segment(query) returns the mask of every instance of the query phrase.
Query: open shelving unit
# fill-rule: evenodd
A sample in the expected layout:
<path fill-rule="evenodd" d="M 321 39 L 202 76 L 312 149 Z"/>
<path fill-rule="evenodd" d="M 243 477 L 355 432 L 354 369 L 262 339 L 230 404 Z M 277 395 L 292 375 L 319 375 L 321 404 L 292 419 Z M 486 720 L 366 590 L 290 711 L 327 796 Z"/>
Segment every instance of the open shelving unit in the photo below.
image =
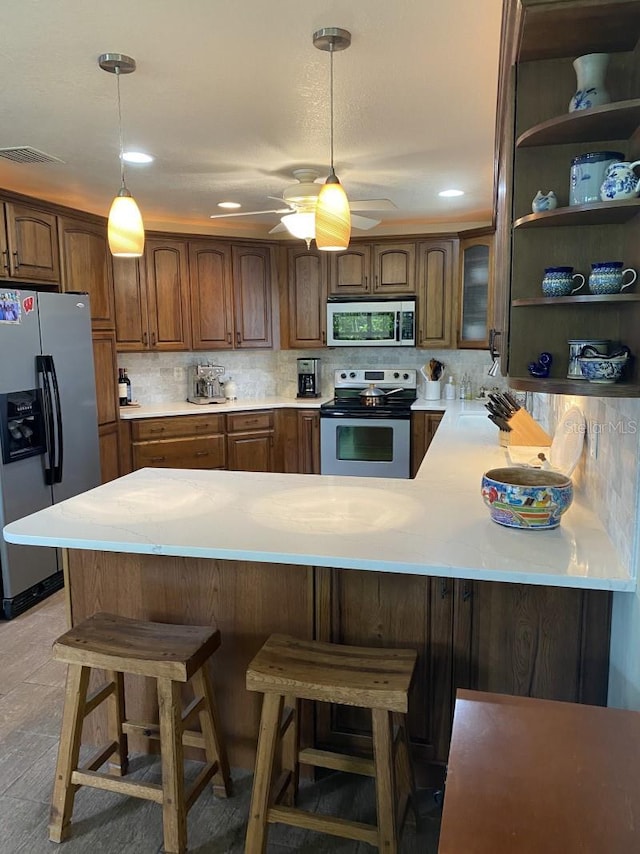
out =
<path fill-rule="evenodd" d="M 588 278 L 592 263 L 620 259 L 625 266 L 640 270 L 640 198 L 616 202 L 600 202 L 569 206 L 570 160 L 580 153 L 603 150 L 620 152 L 626 160 L 640 159 L 640 1 L 540 3 L 535 0 L 511 0 L 514 28 L 515 83 L 511 88 L 514 123 L 510 204 L 510 313 L 508 366 L 510 383 L 514 388 L 563 394 L 640 397 L 640 283 L 616 295 L 590 295 L 585 284 L 583 292 L 565 297 L 544 297 L 541 285 L 546 266 L 570 266 Z M 628 345 L 634 357 L 622 382 L 601 384 L 566 379 L 569 355 L 568 339 L 605 338 Z M 572 62 L 579 55 L 603 51 L 610 54 L 607 84 L 613 103 L 569 114 L 568 105 L 577 85 Z M 553 353 L 550 378 L 529 377 L 526 366 L 544 351 Z M 559 206 L 553 211 L 531 214 L 531 202 L 537 191 L 555 191 Z"/>

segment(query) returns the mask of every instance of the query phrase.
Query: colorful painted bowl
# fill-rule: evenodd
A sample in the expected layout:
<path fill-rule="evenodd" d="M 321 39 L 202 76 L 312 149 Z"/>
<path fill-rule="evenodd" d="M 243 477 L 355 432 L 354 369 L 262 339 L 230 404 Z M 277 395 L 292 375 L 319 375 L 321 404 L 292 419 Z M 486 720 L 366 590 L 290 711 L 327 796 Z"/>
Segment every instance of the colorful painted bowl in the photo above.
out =
<path fill-rule="evenodd" d="M 493 521 L 503 526 L 531 530 L 554 529 L 560 524 L 561 516 L 571 505 L 573 497 L 573 486 L 570 478 L 560 473 L 525 467 L 506 467 L 488 470 L 482 477 L 482 496 Z"/>

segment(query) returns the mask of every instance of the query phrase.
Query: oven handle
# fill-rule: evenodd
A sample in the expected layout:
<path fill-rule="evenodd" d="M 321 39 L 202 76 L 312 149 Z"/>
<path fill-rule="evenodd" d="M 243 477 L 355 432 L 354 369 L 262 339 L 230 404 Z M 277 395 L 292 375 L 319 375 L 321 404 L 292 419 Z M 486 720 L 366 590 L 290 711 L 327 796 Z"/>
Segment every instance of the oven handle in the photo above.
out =
<path fill-rule="evenodd" d="M 401 320 L 402 312 L 398 311 L 395 316 L 395 338 L 396 342 L 400 342 L 400 332 Z"/>

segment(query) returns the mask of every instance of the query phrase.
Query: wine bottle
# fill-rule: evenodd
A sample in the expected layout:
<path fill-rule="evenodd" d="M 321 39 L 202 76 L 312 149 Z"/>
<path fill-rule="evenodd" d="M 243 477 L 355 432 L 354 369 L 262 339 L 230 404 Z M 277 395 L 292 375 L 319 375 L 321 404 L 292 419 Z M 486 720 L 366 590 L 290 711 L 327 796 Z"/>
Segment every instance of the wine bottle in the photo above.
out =
<path fill-rule="evenodd" d="M 119 406 L 125 406 L 128 404 L 127 385 L 125 381 L 125 372 L 123 368 L 118 368 L 118 390 Z"/>
<path fill-rule="evenodd" d="M 131 382 L 129 378 L 127 373 L 127 369 L 123 369 L 124 381 L 126 386 L 127 398 L 127 405 L 132 403 L 132 389 Z"/>

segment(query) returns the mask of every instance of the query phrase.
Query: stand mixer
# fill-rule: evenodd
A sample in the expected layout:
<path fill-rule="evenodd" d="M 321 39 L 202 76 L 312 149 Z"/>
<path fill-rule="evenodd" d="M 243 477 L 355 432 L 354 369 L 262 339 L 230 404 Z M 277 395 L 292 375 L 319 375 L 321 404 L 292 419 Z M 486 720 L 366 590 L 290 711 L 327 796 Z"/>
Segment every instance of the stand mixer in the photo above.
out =
<path fill-rule="evenodd" d="M 186 401 L 196 404 L 205 405 L 203 404 L 225 403 L 225 398 L 221 387 L 220 378 L 225 372 L 224 367 L 212 365 L 191 365 L 189 369 L 189 393 Z"/>

